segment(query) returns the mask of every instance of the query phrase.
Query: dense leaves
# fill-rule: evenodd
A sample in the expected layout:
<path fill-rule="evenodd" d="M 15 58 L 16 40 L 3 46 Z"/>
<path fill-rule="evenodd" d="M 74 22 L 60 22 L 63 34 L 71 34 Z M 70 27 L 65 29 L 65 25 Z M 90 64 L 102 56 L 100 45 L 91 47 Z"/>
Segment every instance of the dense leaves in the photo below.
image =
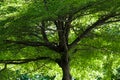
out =
<path fill-rule="evenodd" d="M 114 69 L 118 68 L 120 64 L 120 26 L 120 0 L 2 0 L 0 3 L 0 57 L 1 69 L 0 73 L 5 70 L 11 66 L 10 64 L 14 64 L 13 68 L 7 70 L 15 72 L 18 69 L 15 64 L 19 65 L 22 72 L 19 77 L 28 79 L 29 75 L 25 75 L 31 70 L 31 64 L 33 64 L 32 67 L 36 69 L 43 64 L 47 64 L 52 68 L 50 73 L 46 73 L 51 69 L 47 69 L 43 66 L 39 68 L 40 71 L 32 72 L 30 73 L 36 74 L 36 72 L 39 72 L 44 69 L 43 73 L 47 75 L 56 76 L 55 80 L 59 80 L 62 75 L 60 67 L 62 68 L 63 72 L 63 80 L 68 80 L 71 78 L 69 72 L 69 59 L 70 61 L 70 67 L 71 73 L 73 78 L 80 80 L 88 80 L 93 79 L 91 80 L 97 79 L 110 80 L 113 75 Z M 64 76 L 64 71 L 68 71 L 67 75 Z M 114 74 L 114 76 L 118 76 L 118 74 Z M 26 62 L 28 64 L 22 64 Z M 28 66 L 24 69 L 23 67 Z M 67 69 L 63 69 L 67 67 Z M 5 73 L 9 75 L 9 73 Z M 3 80 L 8 78 L 4 78 Z M 118 77 L 113 77 L 116 78 Z"/>

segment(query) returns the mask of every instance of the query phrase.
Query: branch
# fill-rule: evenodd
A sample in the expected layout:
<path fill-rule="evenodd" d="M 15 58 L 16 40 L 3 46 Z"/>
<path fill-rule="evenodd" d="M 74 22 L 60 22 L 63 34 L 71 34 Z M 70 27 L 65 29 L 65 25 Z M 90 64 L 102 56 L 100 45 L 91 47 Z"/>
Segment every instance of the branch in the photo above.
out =
<path fill-rule="evenodd" d="M 91 7 L 95 7 L 95 6 L 105 3 L 103 2 L 107 0 L 99 0 L 101 1 L 93 2 L 92 2 L 86 5 L 81 8 L 81 7 L 75 10 L 74 8 L 75 12 L 74 10 L 72 14 L 73 19 L 73 21 L 76 17 L 86 15 L 86 14 L 83 14 L 83 13 L 79 15 L 78 14 L 75 18 L 76 13 L 77 15 L 78 13 L 83 11 L 84 13 L 86 9 L 87 10 L 91 8 Z M 71 13 L 70 12 L 70 14 L 71 14 Z M 89 14 L 87 14 L 87 15 L 88 15 Z"/>
<path fill-rule="evenodd" d="M 78 44 L 85 47 L 86 47 L 88 48 L 84 48 L 78 49 L 77 48 L 72 52 L 75 53 L 79 50 L 91 50 L 91 49 L 103 51 L 108 52 L 112 52 L 105 47 L 106 46 L 101 47 L 91 46 L 93 45 L 82 44 Z"/>
<path fill-rule="evenodd" d="M 83 30 L 83 33 L 79 35 L 78 36 L 69 46 L 69 49 L 74 46 L 77 45 L 78 42 L 83 38 L 92 30 L 96 27 L 104 24 L 105 22 L 106 21 L 112 17 L 116 16 L 116 15 L 111 13 L 106 15 L 105 15 L 98 19 L 96 22 L 89 26 L 87 28 L 84 32 Z"/>
<path fill-rule="evenodd" d="M 6 44 L 7 43 L 19 44 L 27 46 L 31 46 L 35 47 L 44 46 L 48 48 L 57 52 L 58 50 L 57 49 L 57 45 L 55 43 L 51 43 L 45 42 L 47 43 L 40 42 L 36 42 L 24 41 L 15 41 L 9 40 L 5 40 Z"/>
<path fill-rule="evenodd" d="M 64 26 L 65 25 L 64 31 L 66 43 L 68 46 L 68 38 L 71 26 L 72 19 L 71 15 L 69 15 L 67 20 L 69 21 L 65 22 Z"/>
<path fill-rule="evenodd" d="M 105 22 L 105 24 L 113 23 L 116 22 L 120 22 L 120 19 L 116 20 L 110 21 Z"/>
<path fill-rule="evenodd" d="M 45 22 L 43 21 L 41 22 L 42 26 L 40 26 L 41 30 L 41 35 L 42 33 L 43 38 L 47 43 L 48 41 L 48 40 L 45 30 Z"/>
<path fill-rule="evenodd" d="M 67 51 L 68 49 L 68 44 L 67 46 L 68 41 L 67 43 L 68 39 L 67 41 L 68 37 L 68 35 L 70 27 L 70 23 L 69 22 L 65 22 L 65 23 L 62 21 L 61 21 L 57 20 L 59 21 L 54 21 L 54 23 L 56 26 L 58 32 L 59 42 L 59 52 Z"/>
<path fill-rule="evenodd" d="M 23 59 L 11 60 L 0 60 L 0 63 L 11 64 L 21 64 L 31 62 L 41 60 L 49 60 L 54 61 L 56 60 L 49 58 L 51 57 L 38 57 L 36 58 L 35 58 L 31 59 L 33 58 L 29 59 Z"/>
<path fill-rule="evenodd" d="M 35 36 L 37 38 L 41 39 L 41 36 L 37 35 L 37 33 L 31 33 L 28 35 Z"/>
<path fill-rule="evenodd" d="M 59 21 L 54 21 L 54 23 L 56 26 L 58 32 L 59 42 L 60 47 L 62 45 L 63 46 L 64 41 L 63 43 L 64 40 L 63 35 L 64 37 L 64 23 L 63 22 L 58 20 Z"/>

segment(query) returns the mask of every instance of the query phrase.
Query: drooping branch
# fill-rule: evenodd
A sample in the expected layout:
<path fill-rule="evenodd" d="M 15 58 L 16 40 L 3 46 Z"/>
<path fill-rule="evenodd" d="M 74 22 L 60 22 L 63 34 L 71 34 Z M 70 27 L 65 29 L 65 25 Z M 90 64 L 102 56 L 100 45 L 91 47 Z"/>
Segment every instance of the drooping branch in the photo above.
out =
<path fill-rule="evenodd" d="M 39 57 L 35 58 L 27 59 L 22 59 L 10 60 L 0 60 L 0 63 L 11 64 L 21 64 L 35 61 L 44 60 L 48 60 L 55 61 L 55 60 L 49 57 Z"/>
<path fill-rule="evenodd" d="M 84 33 L 79 34 L 77 38 L 69 45 L 69 49 L 70 48 L 74 46 L 83 38 L 92 30 L 98 26 L 103 25 L 105 22 L 106 21 L 111 18 L 115 16 L 116 16 L 116 14 L 110 13 L 111 14 L 104 15 L 99 18 L 96 22 L 86 28 L 87 29 L 82 32 Z"/>
<path fill-rule="evenodd" d="M 43 42 L 45 43 L 41 42 L 37 42 L 23 41 L 17 41 L 9 40 L 5 40 L 5 43 L 12 44 L 16 44 L 28 46 L 38 47 L 39 46 L 44 46 L 48 48 L 57 52 L 57 50 L 58 52 L 57 47 L 55 43 L 51 43 L 45 42 L 47 43 Z"/>

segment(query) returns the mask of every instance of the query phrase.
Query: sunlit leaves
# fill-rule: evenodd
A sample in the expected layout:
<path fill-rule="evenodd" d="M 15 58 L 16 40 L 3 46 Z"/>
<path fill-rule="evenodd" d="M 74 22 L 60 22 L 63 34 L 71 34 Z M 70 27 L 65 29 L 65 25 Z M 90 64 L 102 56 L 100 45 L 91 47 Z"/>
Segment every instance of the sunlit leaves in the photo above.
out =
<path fill-rule="evenodd" d="M 85 36 L 77 45 L 77 46 L 70 50 L 69 52 L 71 60 L 71 72 L 73 75 L 75 77 L 82 80 L 87 79 L 87 80 L 92 79 L 99 78 L 99 77 L 107 79 L 111 76 L 113 68 L 115 68 L 119 66 L 120 62 L 119 58 L 120 48 L 120 27 L 119 29 L 120 24 L 118 23 L 110 23 L 120 19 L 119 13 L 120 5 L 119 7 L 120 1 L 118 0 L 65 0 L 45 0 L 47 1 L 41 0 L 4 0 L 0 2 L 0 59 L 22 59 L 39 57 L 43 56 L 52 58 L 53 60 L 57 59 L 61 57 L 57 52 L 51 50 L 45 47 L 34 47 L 34 48 L 29 46 L 13 44 L 5 44 L 4 40 L 8 39 L 11 40 L 30 41 L 45 42 L 43 39 L 41 32 L 41 26 L 42 26 L 41 22 L 45 21 L 45 25 L 44 27 L 46 30 L 46 34 L 50 42 L 56 44 L 54 45 L 58 48 L 59 43 L 59 39 L 58 32 L 60 32 L 56 27 L 55 21 L 58 21 L 63 23 L 64 24 L 68 22 L 70 22 L 69 26 L 64 26 L 64 30 L 66 27 L 70 27 L 70 29 L 67 47 L 71 43 L 82 33 L 89 27 L 95 23 L 98 20 L 105 17 L 108 13 L 113 15 L 117 14 L 115 17 L 113 16 L 108 20 L 104 22 L 104 25 L 100 26 L 98 26 L 92 30 L 87 34 Z M 39 62 L 33 62 L 19 66 L 21 70 L 21 73 L 29 73 L 29 71 L 33 71 L 33 75 L 34 73 L 35 75 L 34 70 L 38 69 L 36 73 L 40 72 L 44 74 L 55 75 L 61 76 L 61 71 L 59 74 L 60 68 L 59 70 L 58 65 L 55 64 L 51 61 L 45 61 L 47 60 Z M 51 71 L 48 67 L 52 68 Z M 69 21 L 69 17 L 73 17 L 70 19 Z M 16 69 L 19 67 L 13 67 Z M 47 63 L 49 62 L 50 64 Z M 59 79 L 58 77 L 57 80 Z"/>

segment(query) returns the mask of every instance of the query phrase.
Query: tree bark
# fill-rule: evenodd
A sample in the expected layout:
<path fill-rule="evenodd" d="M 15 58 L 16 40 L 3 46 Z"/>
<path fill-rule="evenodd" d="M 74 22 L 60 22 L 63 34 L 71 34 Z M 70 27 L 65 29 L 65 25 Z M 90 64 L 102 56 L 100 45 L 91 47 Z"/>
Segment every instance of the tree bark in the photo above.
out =
<path fill-rule="evenodd" d="M 59 63 L 58 63 L 62 70 L 63 75 L 62 80 L 72 80 L 70 72 L 69 61 L 69 57 L 68 53 L 63 53 L 63 55 L 62 55 L 60 60 Z"/>
<path fill-rule="evenodd" d="M 61 56 L 61 57 L 57 62 L 60 67 L 61 67 L 63 75 L 62 80 L 71 80 L 71 77 L 69 65 L 69 60 L 68 49 L 69 51 L 68 46 L 68 39 L 70 27 L 70 22 L 68 22 L 60 21 L 64 18 L 60 18 L 62 19 L 60 20 L 58 20 L 54 22 L 56 26 L 58 33 L 59 40 L 58 47 L 59 50 L 58 50 Z"/>

